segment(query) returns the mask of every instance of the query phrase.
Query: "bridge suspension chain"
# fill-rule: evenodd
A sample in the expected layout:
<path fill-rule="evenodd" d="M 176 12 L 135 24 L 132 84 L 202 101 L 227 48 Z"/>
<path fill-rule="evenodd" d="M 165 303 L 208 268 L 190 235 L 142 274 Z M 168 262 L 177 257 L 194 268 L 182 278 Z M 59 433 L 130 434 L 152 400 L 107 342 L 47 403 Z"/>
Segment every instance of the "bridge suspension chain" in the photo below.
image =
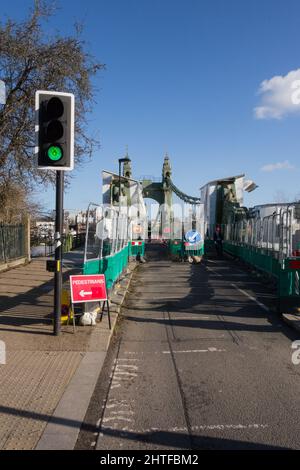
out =
<path fill-rule="evenodd" d="M 175 194 L 182 200 L 186 203 L 193 205 L 201 204 L 201 199 L 196 197 L 190 196 L 184 193 L 176 187 L 176 185 L 172 182 L 171 178 L 166 178 L 167 183 Z"/>

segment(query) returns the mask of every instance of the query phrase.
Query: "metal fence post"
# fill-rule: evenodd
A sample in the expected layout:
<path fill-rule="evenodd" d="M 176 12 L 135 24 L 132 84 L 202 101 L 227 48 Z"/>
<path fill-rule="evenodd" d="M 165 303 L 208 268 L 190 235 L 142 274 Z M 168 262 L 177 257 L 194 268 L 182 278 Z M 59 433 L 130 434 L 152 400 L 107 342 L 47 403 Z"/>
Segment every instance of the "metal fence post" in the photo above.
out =
<path fill-rule="evenodd" d="M 24 217 L 23 221 L 25 234 L 25 255 L 29 263 L 31 260 L 31 253 L 30 234 L 30 215 L 28 214 L 27 213 Z"/>

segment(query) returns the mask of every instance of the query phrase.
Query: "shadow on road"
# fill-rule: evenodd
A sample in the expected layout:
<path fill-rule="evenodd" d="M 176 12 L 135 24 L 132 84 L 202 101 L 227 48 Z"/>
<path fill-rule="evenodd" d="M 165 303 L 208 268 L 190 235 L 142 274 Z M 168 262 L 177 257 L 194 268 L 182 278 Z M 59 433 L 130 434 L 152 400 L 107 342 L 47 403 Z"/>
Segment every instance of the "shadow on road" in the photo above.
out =
<path fill-rule="evenodd" d="M 174 326 L 214 330 L 250 331 L 256 332 L 271 333 L 281 332 L 292 341 L 298 338 L 297 333 L 286 325 L 282 320 L 280 315 L 274 311 L 267 312 L 246 296 L 241 301 L 241 294 L 237 289 L 235 295 L 233 284 L 246 291 L 252 290 L 256 299 L 268 306 L 273 307 L 276 303 L 274 291 L 249 275 L 246 270 L 241 273 L 241 267 L 235 265 L 234 261 L 224 258 L 217 257 L 214 252 L 210 252 L 200 265 L 188 265 L 180 263 L 173 263 L 167 259 L 167 249 L 162 245 L 153 245 L 148 248 L 148 257 L 150 264 L 141 266 L 136 278 L 136 283 L 133 289 L 133 295 L 129 295 L 123 307 L 123 313 L 128 321 L 144 323 L 170 324 Z M 170 299 L 170 289 L 181 285 L 189 288 L 189 293 L 180 298 L 178 294 L 176 299 Z M 142 316 L 138 316 L 138 312 L 171 312 L 171 318 L 161 319 Z M 147 287 L 153 286 L 153 290 L 147 290 L 147 296 L 153 295 L 143 300 L 142 288 L 145 284 L 140 281 L 144 273 L 150 274 L 151 280 L 147 281 Z M 176 315 L 172 315 L 180 312 L 195 315 L 199 314 L 199 319 L 176 319 Z M 219 319 L 201 319 L 201 315 L 221 316 L 223 321 Z M 159 268 L 169 269 L 168 278 L 162 276 Z M 264 319 L 268 320 L 268 324 L 260 324 L 254 320 Z M 157 292 L 156 287 L 163 288 L 165 285 L 165 293 Z M 233 321 L 231 317 L 237 317 L 237 321 Z M 135 295 L 136 288 L 140 291 Z M 247 324 L 244 319 L 250 320 Z M 126 315 L 126 309 L 130 311 Z"/>

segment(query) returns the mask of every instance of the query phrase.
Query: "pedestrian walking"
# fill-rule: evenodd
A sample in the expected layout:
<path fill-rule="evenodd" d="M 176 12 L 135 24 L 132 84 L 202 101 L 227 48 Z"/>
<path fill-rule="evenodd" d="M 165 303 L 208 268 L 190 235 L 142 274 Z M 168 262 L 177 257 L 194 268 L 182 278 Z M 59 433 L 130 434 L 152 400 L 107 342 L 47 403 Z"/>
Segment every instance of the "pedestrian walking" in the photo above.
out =
<path fill-rule="evenodd" d="M 214 236 L 214 242 L 216 250 L 218 256 L 222 256 L 223 254 L 223 236 L 221 230 L 221 228 L 218 224 L 215 229 Z"/>

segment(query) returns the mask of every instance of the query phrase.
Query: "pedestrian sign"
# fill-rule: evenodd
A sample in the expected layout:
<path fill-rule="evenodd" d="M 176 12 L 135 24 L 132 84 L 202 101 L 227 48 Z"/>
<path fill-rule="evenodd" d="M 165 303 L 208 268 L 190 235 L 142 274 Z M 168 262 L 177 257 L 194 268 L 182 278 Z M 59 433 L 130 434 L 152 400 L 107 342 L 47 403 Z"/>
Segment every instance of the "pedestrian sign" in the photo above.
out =
<path fill-rule="evenodd" d="M 96 275 L 74 275 L 70 276 L 71 291 L 71 295 L 72 303 L 89 302 L 107 301 L 107 295 L 105 278 L 104 274 L 98 274 Z"/>

